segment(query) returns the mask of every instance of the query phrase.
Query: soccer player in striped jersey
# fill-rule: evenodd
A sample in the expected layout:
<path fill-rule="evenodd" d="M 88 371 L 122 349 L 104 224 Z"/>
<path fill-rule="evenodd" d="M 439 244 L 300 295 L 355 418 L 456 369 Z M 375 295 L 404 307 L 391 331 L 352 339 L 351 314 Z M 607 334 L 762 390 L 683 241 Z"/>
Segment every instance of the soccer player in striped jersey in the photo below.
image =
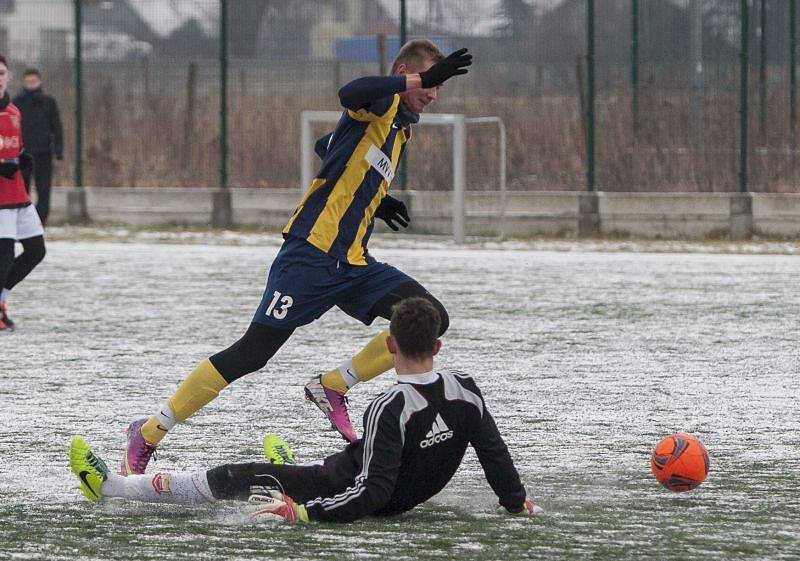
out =
<path fill-rule="evenodd" d="M 392 306 L 405 297 L 420 296 L 430 301 L 440 314 L 440 335 L 447 329 L 449 321 L 445 307 L 418 282 L 392 266 L 375 260 L 366 248 L 377 217 L 394 229 L 407 226 L 409 218 L 405 205 L 387 194 L 402 152 L 422 111 L 437 98 L 439 86 L 450 78 L 467 73 L 473 57 L 463 48 L 446 57 L 428 40 L 414 40 L 403 46 L 393 64 L 390 76 L 364 77 L 347 84 L 338 92 L 344 111 L 332 134 L 316 144 L 317 153 L 322 157 L 322 166 L 283 231 L 285 241 L 271 267 L 263 297 L 245 334 L 235 344 L 199 363 L 155 415 L 132 422 L 128 428 L 128 440 L 121 468 L 123 474 L 143 474 L 154 450 L 166 433 L 214 399 L 223 388 L 246 374 L 259 370 L 289 338 L 295 329 L 314 321 L 334 306 L 369 326 L 376 317 L 389 318 Z M 357 354 L 340 366 L 312 379 L 305 387 L 305 396 L 324 412 L 332 425 L 349 442 L 358 439 L 349 418 L 345 395 L 350 388 L 391 369 L 394 361 L 386 346 L 388 331 L 381 331 Z"/>
<path fill-rule="evenodd" d="M 429 300 L 414 296 L 395 304 L 387 340 L 388 348 L 395 357 L 396 384 L 369 405 L 364 416 L 365 437 L 319 463 L 304 465 L 290 465 L 293 458 L 280 439 L 273 463 L 228 464 L 213 469 L 179 473 L 164 472 L 124 477 L 111 473 L 82 437 L 75 436 L 70 447 L 70 467 L 78 478 L 81 491 L 89 500 L 118 497 L 150 502 L 193 504 L 229 499 L 250 500 L 247 510 L 255 520 L 350 522 L 368 516 L 388 516 L 403 513 L 424 502 L 443 489 L 458 469 L 468 446 L 473 446 L 489 483 L 498 498 L 497 513 L 535 515 L 544 512 L 529 499 L 504 442 L 474 380 L 464 373 L 434 370 L 433 360 L 439 349 L 440 314 Z"/>

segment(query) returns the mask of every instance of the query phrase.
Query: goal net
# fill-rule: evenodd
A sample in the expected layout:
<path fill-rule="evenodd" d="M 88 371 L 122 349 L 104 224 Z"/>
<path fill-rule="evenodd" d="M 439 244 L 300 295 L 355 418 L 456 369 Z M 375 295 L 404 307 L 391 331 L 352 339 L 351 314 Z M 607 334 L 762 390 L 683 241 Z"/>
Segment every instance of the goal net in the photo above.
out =
<path fill-rule="evenodd" d="M 497 131 L 499 151 L 498 158 L 498 188 L 499 203 L 495 212 L 497 224 L 496 232 L 500 237 L 504 237 L 504 226 L 506 207 L 506 149 L 505 126 L 500 117 L 467 117 L 462 114 L 422 114 L 418 126 L 428 126 L 443 127 L 452 133 L 452 234 L 456 242 L 461 243 L 466 239 L 468 214 L 467 209 L 467 133 L 468 125 L 495 126 Z M 315 140 L 314 125 L 318 123 L 336 124 L 342 115 L 340 111 L 302 111 L 301 116 L 301 191 L 307 189 L 313 179 L 316 164 L 315 160 L 314 145 Z"/>

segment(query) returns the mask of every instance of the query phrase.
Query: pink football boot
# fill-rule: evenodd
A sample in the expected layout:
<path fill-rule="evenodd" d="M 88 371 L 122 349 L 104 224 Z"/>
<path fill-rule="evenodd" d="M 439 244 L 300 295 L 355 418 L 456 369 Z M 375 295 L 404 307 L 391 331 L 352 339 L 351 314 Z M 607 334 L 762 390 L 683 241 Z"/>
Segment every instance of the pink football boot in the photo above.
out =
<path fill-rule="evenodd" d="M 148 418 L 142 418 L 132 422 L 126 430 L 127 438 L 125 454 L 120 466 L 120 473 L 125 476 L 129 475 L 145 473 L 146 468 L 151 458 L 155 454 L 156 446 L 151 444 L 145 440 L 141 433 L 141 428 Z"/>
<path fill-rule="evenodd" d="M 330 422 L 333 429 L 337 430 L 344 439 L 351 443 L 359 440 L 349 418 L 346 396 L 336 391 L 327 388 L 322 385 L 320 376 L 312 379 L 305 387 L 305 398 L 315 404 L 326 416 Z"/>

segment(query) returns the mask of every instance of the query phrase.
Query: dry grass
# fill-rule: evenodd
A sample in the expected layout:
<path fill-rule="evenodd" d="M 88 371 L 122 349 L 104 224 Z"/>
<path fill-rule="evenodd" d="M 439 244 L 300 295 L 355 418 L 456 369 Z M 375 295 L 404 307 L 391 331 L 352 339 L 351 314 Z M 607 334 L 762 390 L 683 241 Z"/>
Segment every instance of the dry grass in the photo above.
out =
<path fill-rule="evenodd" d="M 640 99 L 641 128 L 638 137 L 634 136 L 629 93 L 599 92 L 597 104 L 597 189 L 611 191 L 731 191 L 738 187 L 738 98 L 735 91 L 707 91 L 703 117 L 700 121 L 691 117 L 689 92 L 644 92 Z M 193 120 L 189 124 L 186 95 L 161 92 L 145 104 L 142 95 L 108 85 L 86 92 L 84 184 L 104 186 L 217 186 L 219 138 L 218 97 L 212 93 L 197 93 Z M 497 115 L 504 119 L 508 130 L 508 188 L 526 190 L 581 190 L 585 188 L 584 144 L 577 95 L 537 95 L 521 93 L 511 97 L 479 97 L 439 102 L 437 112 L 462 112 L 470 116 Z M 299 114 L 302 109 L 337 109 L 334 95 L 270 95 L 255 93 L 231 95 L 229 127 L 229 174 L 231 186 L 264 187 L 294 187 L 299 180 Z M 785 91 L 771 94 L 768 135 L 758 135 L 757 104 L 752 103 L 750 170 L 753 191 L 798 191 L 798 152 L 792 148 Z M 452 171 L 450 134 L 438 129 L 419 129 L 409 152 L 409 188 L 450 189 Z M 471 128 L 468 137 L 468 175 L 471 189 L 496 189 L 498 164 L 496 132 L 488 126 Z M 57 168 L 56 184 L 70 185 L 72 165 Z M 74 130 L 72 111 L 63 111 L 66 131 Z M 71 106 L 71 99 L 59 99 L 65 107 Z M 698 133 L 697 122 L 702 122 L 702 137 Z"/>

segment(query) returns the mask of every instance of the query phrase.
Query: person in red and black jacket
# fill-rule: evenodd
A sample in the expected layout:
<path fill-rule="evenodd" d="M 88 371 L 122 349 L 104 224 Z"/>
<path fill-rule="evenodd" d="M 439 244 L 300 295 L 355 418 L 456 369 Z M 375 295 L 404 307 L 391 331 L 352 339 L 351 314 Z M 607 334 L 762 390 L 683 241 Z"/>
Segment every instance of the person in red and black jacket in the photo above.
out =
<path fill-rule="evenodd" d="M 23 150 L 21 112 L 11 101 L 7 89 L 11 76 L 6 58 L 0 55 L 0 332 L 14 329 L 14 323 L 8 316 L 8 297 L 12 288 L 27 276 L 44 258 L 45 248 L 42 223 L 25 189 L 22 172 L 33 168 L 33 158 Z M 15 258 L 14 246 L 16 241 L 21 242 L 24 252 Z"/>

